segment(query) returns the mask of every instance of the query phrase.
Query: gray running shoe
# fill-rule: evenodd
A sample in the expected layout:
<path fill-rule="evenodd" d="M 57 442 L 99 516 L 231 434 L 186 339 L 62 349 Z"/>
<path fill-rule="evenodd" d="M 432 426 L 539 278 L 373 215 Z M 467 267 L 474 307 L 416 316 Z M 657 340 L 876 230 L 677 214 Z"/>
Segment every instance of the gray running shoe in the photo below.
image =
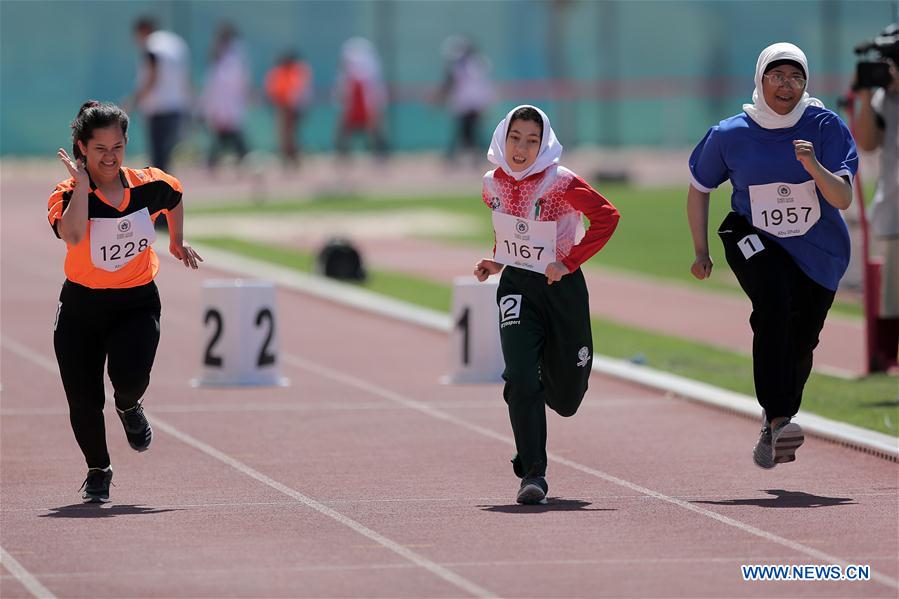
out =
<path fill-rule="evenodd" d="M 774 463 L 785 463 L 795 461 L 795 452 L 804 443 L 804 433 L 799 425 L 788 420 L 784 420 L 772 433 L 773 457 Z"/>
<path fill-rule="evenodd" d="M 531 476 L 523 479 L 516 499 L 517 503 L 531 505 L 547 503 L 546 496 L 548 490 L 548 486 L 544 477 L 540 476 Z"/>
<path fill-rule="evenodd" d="M 109 492 L 113 473 L 111 468 L 106 470 L 90 468 L 86 478 L 79 490 L 83 490 L 82 500 L 86 503 L 105 503 L 109 501 Z"/>
<path fill-rule="evenodd" d="M 142 406 L 139 404 L 134 407 L 124 411 L 116 410 L 123 425 L 129 445 L 136 451 L 142 452 L 147 450 L 152 440 L 152 429 L 144 414 Z"/>
<path fill-rule="evenodd" d="M 767 422 L 760 432 L 759 438 L 753 450 L 753 461 L 759 467 L 765 469 L 771 469 L 775 467 L 774 453 L 772 443 L 772 435 L 770 427 Z"/>

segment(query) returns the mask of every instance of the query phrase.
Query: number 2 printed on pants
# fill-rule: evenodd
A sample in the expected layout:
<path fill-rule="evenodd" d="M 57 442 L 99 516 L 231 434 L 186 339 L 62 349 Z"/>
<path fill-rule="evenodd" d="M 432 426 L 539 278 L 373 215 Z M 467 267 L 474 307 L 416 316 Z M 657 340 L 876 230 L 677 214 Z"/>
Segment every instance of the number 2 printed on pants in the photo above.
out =
<path fill-rule="evenodd" d="M 501 324 L 521 318 L 520 317 L 522 298 L 522 294 L 509 294 L 501 297 L 499 301 L 500 317 Z"/>

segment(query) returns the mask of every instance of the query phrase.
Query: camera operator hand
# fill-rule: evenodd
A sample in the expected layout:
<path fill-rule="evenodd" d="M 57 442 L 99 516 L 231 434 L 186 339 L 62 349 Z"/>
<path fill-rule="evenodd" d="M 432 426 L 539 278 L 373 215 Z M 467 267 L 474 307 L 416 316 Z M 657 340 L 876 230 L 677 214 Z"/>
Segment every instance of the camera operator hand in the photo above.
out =
<path fill-rule="evenodd" d="M 858 147 L 865 151 L 874 151 L 883 144 L 884 136 L 883 126 L 872 105 L 872 99 L 876 89 L 871 87 L 858 87 L 858 77 L 857 72 L 852 83 L 855 94 L 859 101 L 859 110 L 856 121 L 855 137 Z M 889 85 L 884 88 L 886 93 L 895 94 L 899 88 L 899 77 L 895 63 L 890 60 L 890 67 L 889 71 L 891 78 Z"/>

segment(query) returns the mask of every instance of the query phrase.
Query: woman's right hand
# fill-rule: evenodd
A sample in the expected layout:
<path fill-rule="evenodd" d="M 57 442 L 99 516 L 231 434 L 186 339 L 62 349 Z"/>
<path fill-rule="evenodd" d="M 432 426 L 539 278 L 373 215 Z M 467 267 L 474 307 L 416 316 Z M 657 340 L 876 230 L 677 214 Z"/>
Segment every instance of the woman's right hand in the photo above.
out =
<path fill-rule="evenodd" d="M 473 273 L 475 275 L 479 282 L 485 281 L 490 275 L 499 273 L 502 269 L 504 265 L 486 258 L 479 261 L 476 266 Z"/>
<path fill-rule="evenodd" d="M 691 267 L 691 272 L 696 279 L 703 280 L 709 278 L 713 267 L 713 262 L 708 254 L 698 254 L 695 259 Z"/>
<path fill-rule="evenodd" d="M 74 180 L 76 185 L 88 183 L 88 177 L 84 162 L 82 159 L 72 160 L 67 153 L 65 149 L 61 148 L 58 151 L 57 155 L 60 160 L 65 166 Z"/>

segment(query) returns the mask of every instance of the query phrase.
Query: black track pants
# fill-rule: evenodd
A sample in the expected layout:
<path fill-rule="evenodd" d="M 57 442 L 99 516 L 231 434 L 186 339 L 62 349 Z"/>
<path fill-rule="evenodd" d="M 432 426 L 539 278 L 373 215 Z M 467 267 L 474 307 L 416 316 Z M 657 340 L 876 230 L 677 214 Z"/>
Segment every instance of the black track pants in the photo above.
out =
<path fill-rule="evenodd" d="M 54 333 L 54 345 L 61 376 L 69 407 L 72 428 L 89 468 L 104 468 L 111 464 L 106 443 L 103 410 L 105 399 L 103 370 L 106 363 L 115 398 L 116 407 L 122 410 L 134 407 L 146 391 L 159 339 L 160 300 L 155 283 L 128 289 L 92 289 L 67 281 L 63 285 Z"/>
<path fill-rule="evenodd" d="M 769 420 L 779 417 L 792 417 L 799 411 L 804 387 L 812 369 L 812 357 L 827 315 L 836 293 L 821 286 L 808 277 L 781 246 L 760 234 L 741 215 L 731 212 L 719 226 L 719 235 L 723 243 L 727 260 L 742 287 L 752 302 L 750 321 L 753 332 L 753 366 L 756 395 Z M 741 247 L 751 254 L 747 259 Z M 751 255 L 759 247 L 765 248 Z M 755 233 L 755 238 L 746 239 Z"/>
<path fill-rule="evenodd" d="M 500 337 L 505 362 L 504 381 L 504 398 L 507 404 L 519 458 L 526 474 L 544 475 L 546 467 L 546 421 L 545 404 L 566 418 L 576 413 L 587 389 L 593 353 L 587 286 L 580 268 L 549 286 L 544 275 L 507 266 L 502 274 L 497 293 L 500 315 Z"/>

